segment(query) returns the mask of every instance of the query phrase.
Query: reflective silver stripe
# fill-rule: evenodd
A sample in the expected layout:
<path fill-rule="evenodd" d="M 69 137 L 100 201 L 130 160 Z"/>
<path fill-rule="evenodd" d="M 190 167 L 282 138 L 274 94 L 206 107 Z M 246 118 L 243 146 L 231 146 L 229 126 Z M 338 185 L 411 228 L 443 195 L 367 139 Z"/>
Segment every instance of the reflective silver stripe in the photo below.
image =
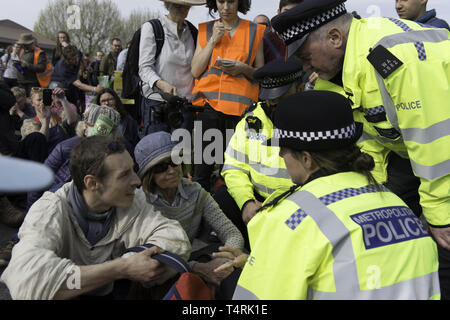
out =
<path fill-rule="evenodd" d="M 237 95 L 229 93 L 221 93 L 220 96 L 220 100 L 225 101 L 240 103 L 250 106 L 255 102 L 253 100 L 247 97 L 239 95 Z M 217 92 L 206 92 L 202 91 L 195 94 L 193 98 L 194 101 L 200 97 L 200 96 L 204 96 L 206 98 L 210 100 L 218 100 L 219 98 L 219 93 Z"/>
<path fill-rule="evenodd" d="M 369 290 L 359 291 L 358 296 L 344 297 L 341 294 L 332 292 L 323 292 L 310 289 L 308 291 L 308 298 L 318 300 L 338 300 L 342 299 L 365 300 L 426 300 L 436 295 L 440 295 L 440 290 L 438 272 L 434 272 L 426 275 L 401 282 L 388 286 L 373 290 Z"/>
<path fill-rule="evenodd" d="M 429 180 L 433 180 L 447 175 L 450 174 L 450 159 L 440 163 L 432 166 L 428 166 L 422 165 L 417 163 L 411 159 L 410 158 L 411 165 L 415 174 L 419 177 Z"/>
<path fill-rule="evenodd" d="M 54 69 L 52 68 L 47 71 L 41 74 L 37 77 L 39 79 L 48 75 L 54 71 Z"/>
<path fill-rule="evenodd" d="M 359 283 L 355 257 L 349 231 L 338 217 L 310 192 L 304 191 L 293 193 L 288 199 L 294 202 L 300 207 L 314 220 L 321 231 L 327 238 L 333 247 L 332 252 L 334 259 L 333 268 L 336 291 L 340 298 L 354 298 L 359 290 Z"/>
<path fill-rule="evenodd" d="M 398 131 L 400 131 L 400 129 L 398 123 L 398 119 L 397 115 L 395 111 L 395 106 L 393 101 L 387 90 L 383 79 L 381 75 L 375 69 L 375 73 L 378 84 L 382 98 L 386 113 L 390 122 L 394 128 Z"/>
<path fill-rule="evenodd" d="M 249 159 L 248 155 L 236 150 L 232 146 L 228 146 L 227 151 L 226 149 L 226 154 L 231 157 L 242 163 L 250 165 L 253 170 L 261 174 L 269 177 L 278 178 L 291 179 L 291 178 L 287 169 L 274 167 L 270 167 L 263 164 L 254 162 Z"/>
<path fill-rule="evenodd" d="M 450 40 L 445 30 L 433 29 L 428 30 L 408 31 L 387 36 L 381 39 L 374 47 L 374 49 L 377 45 L 381 45 L 387 48 L 391 48 L 397 45 L 402 44 L 418 42 L 429 42 L 438 43 L 443 41 Z"/>
<path fill-rule="evenodd" d="M 256 37 L 257 29 L 257 24 L 250 22 L 249 35 L 249 54 L 248 58 L 246 62 L 247 65 L 250 65 L 253 48 Z"/>
<path fill-rule="evenodd" d="M 223 173 L 224 171 L 229 170 L 238 170 L 243 172 L 247 174 L 249 174 L 249 171 L 246 170 L 242 168 L 236 166 L 228 165 L 224 165 L 221 172 Z"/>
<path fill-rule="evenodd" d="M 427 299 L 440 293 L 438 277 L 437 272 L 418 277 L 378 289 L 370 290 L 361 290 L 360 288 L 355 256 L 350 236 L 350 232 L 338 217 L 310 192 L 304 191 L 299 191 L 287 198 L 293 201 L 305 211 L 315 222 L 321 231 L 327 238 L 333 247 L 332 254 L 334 258 L 333 269 L 336 292 L 324 292 L 308 289 L 308 298 L 313 299 L 322 299 L 333 300 L 344 299 L 348 300 L 353 299 L 379 299 L 383 300 L 398 299 Z"/>
<path fill-rule="evenodd" d="M 215 21 L 209 21 L 211 22 L 207 23 L 206 30 L 206 36 L 207 38 L 206 39 L 208 43 L 211 38 L 213 34 L 213 30 Z"/>
<path fill-rule="evenodd" d="M 197 79 L 199 80 L 207 77 L 211 75 L 221 76 L 224 72 L 220 69 L 213 66 L 208 70 L 208 71 L 204 73 L 198 78 Z M 232 77 L 240 79 L 245 79 L 251 83 L 253 85 L 258 85 L 260 84 L 256 81 L 246 78 L 245 75 L 241 74 L 237 75 Z"/>
<path fill-rule="evenodd" d="M 261 184 L 257 183 L 253 180 L 251 176 L 250 175 L 250 180 L 253 185 L 255 188 L 261 195 L 265 193 L 266 194 L 271 194 L 276 191 L 275 190 Z"/>
<path fill-rule="evenodd" d="M 239 285 L 237 285 L 232 299 L 235 300 L 259 300 L 259 298 L 254 294 L 250 291 L 246 289 Z"/>
<path fill-rule="evenodd" d="M 373 140 L 374 138 L 365 132 L 363 132 L 362 136 L 360 138 L 357 142 L 359 144 L 369 140 Z"/>
<path fill-rule="evenodd" d="M 450 135 L 450 118 L 441 122 L 435 124 L 425 129 L 413 128 L 403 129 L 402 131 L 403 141 L 413 141 L 422 144 L 427 144 L 444 137 Z"/>
<path fill-rule="evenodd" d="M 240 103 L 244 104 L 248 106 L 252 105 L 255 101 L 248 97 L 234 94 L 228 93 L 222 93 L 220 94 L 220 98 L 222 101 L 226 101 Z"/>

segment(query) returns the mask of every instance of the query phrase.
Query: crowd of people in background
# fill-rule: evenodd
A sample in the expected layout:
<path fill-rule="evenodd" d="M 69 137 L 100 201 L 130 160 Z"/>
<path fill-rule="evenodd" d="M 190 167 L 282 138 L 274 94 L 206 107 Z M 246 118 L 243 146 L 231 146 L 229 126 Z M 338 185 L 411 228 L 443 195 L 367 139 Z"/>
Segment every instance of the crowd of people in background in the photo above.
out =
<path fill-rule="evenodd" d="M 0 223 L 21 231 L 0 250 L 0 266 L 9 266 L 2 277 L 15 299 L 66 299 L 94 296 L 109 298 L 144 298 L 161 299 L 178 277 L 148 257 L 167 251 L 180 255 L 213 291 L 217 299 L 250 299 L 257 295 L 261 298 L 306 298 L 306 287 L 291 285 L 301 293 L 298 297 L 282 287 L 283 276 L 271 277 L 265 289 L 260 287 L 268 267 L 281 262 L 260 258 L 267 268 L 254 275 L 246 268 L 238 285 L 238 277 L 251 252 L 261 257 L 269 247 L 276 251 L 279 239 L 267 243 L 271 233 L 269 229 L 270 217 L 257 219 L 250 233 L 247 227 L 253 218 L 266 216 L 271 210 L 279 213 L 293 231 L 307 218 L 298 199 L 294 211 L 282 200 L 300 194 L 298 188 L 315 179 L 322 179 L 322 187 L 305 188 L 322 200 L 321 188 L 334 192 L 332 174 L 354 181 L 341 184 L 347 188 L 365 188 L 364 174 L 371 182 L 374 165 L 362 156 L 355 144 L 363 132 L 356 133 L 352 116 L 338 120 L 349 108 L 341 79 L 323 79 L 322 70 L 305 67 L 311 57 L 294 58 L 293 53 L 310 42 L 289 42 L 291 29 L 282 34 L 272 26 L 273 20 L 262 13 L 251 21 L 243 18 L 250 10 L 251 0 L 163 0 L 167 14 L 142 25 L 138 44 L 126 39 L 111 38 L 109 52 L 82 52 L 72 43 L 69 32 L 59 31 L 52 58 L 41 49 L 32 34 L 24 34 L 0 57 L 3 72 L 0 84 L 0 154 L 43 163 L 55 173 L 55 182 L 45 190 L 15 195 L 0 194 Z M 191 165 L 174 163 L 173 158 L 177 143 L 171 140 L 171 133 L 180 128 L 203 138 L 211 128 L 222 133 L 222 160 L 212 163 L 205 161 Z M 336 153 L 320 153 L 313 141 L 298 145 L 287 139 L 299 124 L 288 121 L 296 118 L 311 131 L 335 130 L 333 121 L 346 122 L 351 131 L 350 143 L 330 145 Z M 437 18 L 435 10 L 426 11 L 426 1 L 396 0 L 395 8 L 400 18 L 418 22 L 420 26 L 450 29 L 446 22 Z M 139 89 L 131 100 L 122 96 L 122 77 L 130 64 L 129 55 L 137 56 L 138 71 L 135 76 Z M 420 243 L 407 251 L 417 259 L 428 259 L 422 273 L 437 271 L 437 259 L 432 242 Z M 393 194 L 387 198 L 368 195 L 385 189 L 362 190 L 367 201 L 358 205 L 362 212 L 369 204 L 403 206 L 402 200 Z M 291 113 L 287 111 L 296 101 L 317 104 L 316 116 L 336 114 L 330 120 L 317 125 L 313 118 L 301 111 Z M 280 0 L 277 17 L 297 14 L 294 8 L 310 5 L 313 11 L 321 6 L 306 0 Z M 213 20 L 193 26 L 187 19 L 191 6 L 205 6 Z M 167 107 L 173 97 L 178 97 L 191 107 L 174 111 L 182 119 L 176 127 L 169 118 Z M 75 267 L 81 267 L 84 287 L 80 290 L 66 289 L 65 280 Z M 287 141 L 266 159 L 260 159 L 260 151 L 269 154 L 272 147 L 262 142 L 275 136 Z M 343 95 L 314 97 L 314 88 L 334 88 Z M 439 296 L 434 277 L 428 295 L 403 295 L 410 298 Z M 120 280 L 132 280 L 125 294 L 111 285 Z M 318 276 L 313 296 L 332 289 L 322 283 Z M 120 258 L 124 250 L 141 247 L 125 260 Z M 330 6 L 338 6 L 345 1 L 320 0 Z M 207 150 L 210 141 L 193 141 L 201 146 L 201 150 Z M 375 163 L 387 161 L 385 155 L 373 156 Z M 287 264 L 293 273 L 296 261 L 293 257 Z M 420 247 L 433 253 L 421 255 L 415 251 Z M 280 260 L 287 259 L 289 247 L 284 254 L 275 254 Z M 343 112 L 339 114 L 328 109 L 331 104 Z M 327 254 L 324 244 L 315 254 Z M 353 165 L 364 160 L 370 164 L 358 167 Z M 447 278 L 441 281 L 441 288 L 448 288 Z M 230 141 L 226 140 L 228 130 L 234 130 Z M 355 11 L 349 19 L 361 20 Z M 259 232 L 266 240 L 256 238 Z M 322 270 L 324 278 L 331 276 Z M 393 251 L 396 256 L 402 248 Z M 303 281 L 301 273 L 296 280 Z"/>

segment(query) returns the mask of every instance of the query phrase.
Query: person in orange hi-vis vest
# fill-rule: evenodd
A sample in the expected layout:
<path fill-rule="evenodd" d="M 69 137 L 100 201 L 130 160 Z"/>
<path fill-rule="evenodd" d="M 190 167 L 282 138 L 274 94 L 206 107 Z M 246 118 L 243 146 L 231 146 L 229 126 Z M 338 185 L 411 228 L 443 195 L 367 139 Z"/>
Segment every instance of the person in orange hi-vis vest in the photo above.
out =
<path fill-rule="evenodd" d="M 216 129 L 221 130 L 224 142 L 223 151 L 226 147 L 226 129 L 234 129 L 244 111 L 258 100 L 259 88 L 258 82 L 254 80 L 253 73 L 264 64 L 263 41 L 265 26 L 255 24 L 238 16 L 238 12 L 245 14 L 250 10 L 250 0 L 207 0 L 207 6 L 212 17 L 214 13 L 219 12 L 220 19 L 200 24 L 199 29 L 198 44 L 192 62 L 192 74 L 196 79 L 193 91 L 193 104 L 199 106 L 205 106 L 205 112 L 199 113 L 198 119 L 202 124 L 201 132 L 205 132 L 210 129 Z M 212 188 L 210 179 L 214 165 L 200 164 L 195 163 L 194 168 L 194 180 L 200 183 L 208 191 Z M 206 147 L 204 143 L 202 151 Z"/>

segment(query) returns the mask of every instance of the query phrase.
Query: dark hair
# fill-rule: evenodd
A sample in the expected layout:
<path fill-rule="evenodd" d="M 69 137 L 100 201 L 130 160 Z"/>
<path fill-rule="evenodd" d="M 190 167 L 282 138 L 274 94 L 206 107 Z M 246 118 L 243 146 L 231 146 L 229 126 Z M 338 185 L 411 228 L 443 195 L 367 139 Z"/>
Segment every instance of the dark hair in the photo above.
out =
<path fill-rule="evenodd" d="M 371 156 L 365 153 L 362 153 L 359 147 L 355 144 L 345 148 L 336 150 L 318 151 L 317 152 L 309 151 L 315 163 L 319 166 L 322 171 L 328 175 L 330 175 L 342 172 L 354 171 L 365 175 L 368 180 L 369 184 L 378 185 L 378 183 L 371 173 L 375 166 L 375 162 Z M 299 155 L 298 151 L 293 153 Z"/>
<path fill-rule="evenodd" d="M 84 182 L 84 178 L 88 175 L 92 175 L 99 179 L 100 181 L 106 177 L 108 173 L 105 167 L 104 161 L 109 155 L 122 153 L 122 152 L 126 151 L 125 146 L 121 140 L 115 140 L 111 137 L 99 136 L 94 136 L 86 138 L 81 138 L 76 144 L 72 151 L 69 166 L 70 172 L 75 185 L 80 192 L 86 189 Z"/>
<path fill-rule="evenodd" d="M 56 41 L 57 45 L 55 51 L 55 59 L 59 59 L 62 55 L 63 57 L 63 49 L 62 45 L 59 40 L 59 34 L 63 34 L 66 35 L 67 39 L 67 41 L 70 45 L 71 42 L 69 34 L 65 31 L 62 31 L 62 30 L 57 33 L 57 37 Z"/>
<path fill-rule="evenodd" d="M 280 0 L 279 6 L 279 10 L 281 11 L 283 7 L 284 7 L 291 4 L 298 4 L 302 2 L 304 0 Z"/>
<path fill-rule="evenodd" d="M 111 41 L 111 43 L 112 45 L 114 41 L 117 41 L 122 42 L 121 39 L 120 39 L 116 37 L 117 38 L 113 38 Z"/>
<path fill-rule="evenodd" d="M 250 10 L 251 6 L 251 0 L 237 0 L 239 5 L 238 6 L 238 12 L 240 12 L 244 14 L 244 15 Z M 216 0 L 207 0 L 206 2 L 206 6 L 209 10 L 209 12 L 210 16 L 214 18 L 214 13 L 218 11 Z"/>
<path fill-rule="evenodd" d="M 62 51 L 62 56 L 67 63 L 67 60 L 75 56 L 77 56 L 78 58 L 79 53 L 77 49 L 74 46 L 70 45 L 68 46 L 63 48 Z"/>
<path fill-rule="evenodd" d="M 123 122 L 124 120 L 128 115 L 128 113 L 122 103 L 120 98 L 116 92 L 113 89 L 109 88 L 103 88 L 97 95 L 95 99 L 95 104 L 100 105 L 101 107 L 100 99 L 103 94 L 108 93 L 112 95 L 114 97 L 116 105 L 115 108 L 119 113 L 121 117 L 121 121 Z"/>

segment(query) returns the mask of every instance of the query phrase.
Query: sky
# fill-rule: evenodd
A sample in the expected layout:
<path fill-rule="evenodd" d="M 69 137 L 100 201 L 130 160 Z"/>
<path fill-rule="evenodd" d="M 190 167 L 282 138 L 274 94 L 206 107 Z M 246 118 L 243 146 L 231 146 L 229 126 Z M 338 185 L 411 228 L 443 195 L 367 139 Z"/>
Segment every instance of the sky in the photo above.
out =
<path fill-rule="evenodd" d="M 41 10 L 46 7 L 48 0 L 0 0 L 1 5 L 0 16 L 0 20 L 5 19 L 9 19 L 26 27 L 32 30 L 35 23 Z M 349 12 L 356 11 L 363 17 L 378 16 L 397 17 L 395 10 L 395 0 L 348 0 L 346 5 Z M 113 0 L 118 6 L 124 17 L 128 16 L 133 9 L 148 9 L 155 11 L 166 12 L 161 0 Z M 264 14 L 271 18 L 277 13 L 279 0 L 252 0 L 252 8 L 245 16 L 241 15 L 241 17 L 250 20 L 259 14 Z M 438 17 L 443 19 L 450 23 L 450 0 L 429 0 L 427 9 L 436 8 Z M 188 20 L 197 25 L 202 22 L 211 20 L 205 7 L 193 7 L 189 13 Z"/>

